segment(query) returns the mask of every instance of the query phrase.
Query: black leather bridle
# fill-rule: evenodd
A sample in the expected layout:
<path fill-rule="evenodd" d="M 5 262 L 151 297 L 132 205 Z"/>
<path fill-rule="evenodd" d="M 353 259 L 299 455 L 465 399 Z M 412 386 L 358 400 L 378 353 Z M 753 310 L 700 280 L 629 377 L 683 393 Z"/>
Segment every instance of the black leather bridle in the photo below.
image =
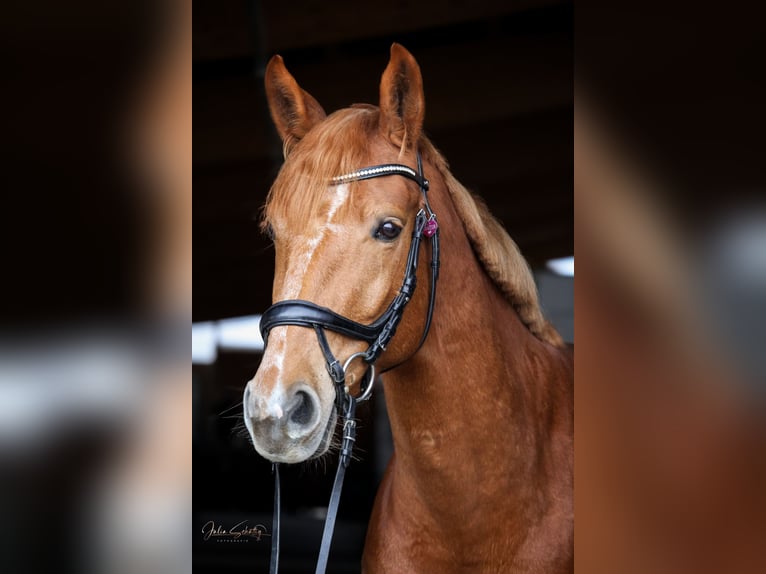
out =
<path fill-rule="evenodd" d="M 402 286 L 384 313 L 371 324 L 365 325 L 347 318 L 327 308 L 302 300 L 286 300 L 275 303 L 262 316 L 260 326 L 263 339 L 267 345 L 269 332 L 276 326 L 292 325 L 313 328 L 326 361 L 327 370 L 335 386 L 337 411 L 343 417 L 343 434 L 339 463 L 328 509 L 316 572 L 325 573 L 345 471 L 350 462 L 356 431 L 355 411 L 357 403 L 365 401 L 370 397 L 375 379 L 375 363 L 392 339 L 401 320 L 406 306 L 413 296 L 416 286 L 420 243 L 423 237 L 430 239 L 432 252 L 430 296 L 425 325 L 419 344 L 408 358 L 414 356 L 426 340 L 434 311 L 436 288 L 439 272 L 439 232 L 437 220 L 428 200 L 429 181 L 423 176 L 421 155 L 417 152 L 417 171 L 400 164 L 385 164 L 364 168 L 332 179 L 331 184 L 335 185 L 393 175 L 403 176 L 417 183 L 424 199 L 424 205 L 416 215 Z M 367 351 L 352 354 L 342 365 L 334 356 L 325 335 L 325 329 L 368 343 Z M 280 485 L 278 464 L 274 463 L 275 484 L 274 511 L 270 573 L 277 574 L 279 551 Z M 345 373 L 351 361 L 361 358 L 369 366 L 366 385 L 360 386 L 360 394 L 356 397 L 351 395 L 345 383 Z"/>

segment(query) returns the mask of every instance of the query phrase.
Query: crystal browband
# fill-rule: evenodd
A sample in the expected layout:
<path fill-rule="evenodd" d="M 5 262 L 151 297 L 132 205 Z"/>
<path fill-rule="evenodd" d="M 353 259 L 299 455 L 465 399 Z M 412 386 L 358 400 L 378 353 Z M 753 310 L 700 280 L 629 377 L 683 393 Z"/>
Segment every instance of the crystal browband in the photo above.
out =
<path fill-rule="evenodd" d="M 338 176 L 332 178 L 331 182 L 334 184 L 339 184 L 385 176 L 390 175 L 400 175 L 408 178 L 417 183 L 424 191 L 428 190 L 429 184 L 428 180 L 420 176 L 416 171 L 409 167 L 401 164 L 383 164 L 376 166 L 360 169 L 350 173 Z"/>

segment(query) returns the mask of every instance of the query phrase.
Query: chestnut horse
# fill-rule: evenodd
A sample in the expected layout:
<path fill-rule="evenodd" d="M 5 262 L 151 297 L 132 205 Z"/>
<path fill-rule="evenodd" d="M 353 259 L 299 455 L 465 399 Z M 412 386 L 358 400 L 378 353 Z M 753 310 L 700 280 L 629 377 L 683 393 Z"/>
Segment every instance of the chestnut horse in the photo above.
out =
<path fill-rule="evenodd" d="M 419 347 L 427 323 L 432 275 L 427 264 L 417 270 L 418 284 L 393 338 L 377 360 L 377 369 L 387 371 L 383 379 L 395 450 L 377 494 L 362 559 L 364 572 L 564 572 L 573 568 L 573 357 L 541 312 L 532 275 L 519 250 L 487 208 L 452 176 L 444 159 L 423 134 L 424 99 L 420 69 L 409 51 L 394 43 L 380 86 L 380 106 L 357 104 L 327 116 L 315 99 L 299 87 L 277 55 L 268 64 L 265 81 L 270 111 L 283 142 L 285 162 L 269 194 L 264 213 L 264 227 L 273 238 L 276 252 L 273 301 L 305 300 L 367 325 L 382 315 L 400 290 L 418 212 L 429 201 L 439 220 L 442 255 L 438 294 L 429 335 Z M 256 451 L 271 461 L 295 463 L 323 455 L 331 445 L 336 421 L 336 391 L 314 329 L 282 324 L 271 329 L 262 364 L 245 390 L 244 417 Z M 414 173 L 422 156 L 422 172 L 431 183 L 427 201 L 411 177 L 337 178 L 374 164 L 408 165 Z M 368 346 L 363 341 L 329 330 L 325 342 L 341 363 Z M 358 393 L 367 366 L 355 360 L 345 372 L 349 392 Z M 425 259 L 430 249 L 425 241 L 420 247 Z"/>

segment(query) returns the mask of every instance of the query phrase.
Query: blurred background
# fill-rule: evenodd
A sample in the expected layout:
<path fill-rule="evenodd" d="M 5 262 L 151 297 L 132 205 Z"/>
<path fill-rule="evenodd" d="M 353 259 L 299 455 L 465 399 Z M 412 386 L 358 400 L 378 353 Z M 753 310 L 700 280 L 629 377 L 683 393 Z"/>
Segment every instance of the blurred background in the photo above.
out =
<path fill-rule="evenodd" d="M 760 17 L 752 7 L 736 2 L 725 7 L 644 4 L 630 7 L 609 3 L 583 2 L 576 11 L 575 144 L 576 322 L 576 570 L 591 572 L 761 572 L 766 568 L 763 554 L 766 470 L 766 279 L 766 112 L 766 78 L 760 56 L 766 49 Z"/>
<path fill-rule="evenodd" d="M 385 6 L 340 0 L 328 2 L 195 2 L 193 45 L 194 125 L 194 304 L 193 308 L 194 462 L 194 566 L 202 572 L 258 572 L 267 570 L 270 538 L 236 544 L 203 539 L 202 528 L 212 520 L 226 528 L 244 520 L 271 530 L 273 480 L 268 463 L 256 454 L 241 423 L 241 400 L 245 384 L 257 370 L 263 345 L 258 332 L 258 315 L 271 305 L 274 253 L 269 240 L 259 230 L 260 209 L 282 162 L 282 145 L 271 122 L 265 100 L 262 75 L 270 56 L 279 53 L 302 88 L 312 94 L 328 113 L 356 102 L 378 103 L 380 77 L 388 61 L 391 43 L 397 41 L 413 53 L 421 68 L 426 98 L 425 132 L 447 158 L 456 177 L 488 203 L 535 270 L 545 310 L 567 341 L 573 341 L 573 8 L 570 2 L 551 1 L 447 3 L 399 2 Z M 358 444 L 361 459 L 351 466 L 345 484 L 330 563 L 332 572 L 358 572 L 366 527 L 376 489 L 391 452 L 383 393 L 362 410 Z M 283 468 L 282 572 L 312 571 L 318 552 L 323 519 L 335 471 L 333 458 L 327 468 L 305 465 Z"/>
<path fill-rule="evenodd" d="M 0 572 L 187 572 L 191 570 L 191 401 L 189 333 L 191 306 L 191 5 L 188 1 L 111 3 L 5 3 L 0 20 L 0 83 L 2 204 L 0 219 Z"/>

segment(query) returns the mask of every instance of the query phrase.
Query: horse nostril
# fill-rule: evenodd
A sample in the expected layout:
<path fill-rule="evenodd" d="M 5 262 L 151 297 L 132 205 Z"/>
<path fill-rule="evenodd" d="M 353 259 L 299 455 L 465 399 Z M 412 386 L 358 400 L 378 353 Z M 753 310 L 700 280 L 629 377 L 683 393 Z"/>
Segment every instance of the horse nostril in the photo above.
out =
<path fill-rule="evenodd" d="M 298 401 L 296 405 L 293 409 L 290 415 L 290 421 L 296 424 L 303 426 L 309 423 L 312 417 L 314 408 L 312 398 L 304 391 L 300 391 L 295 395 L 298 397 Z"/>

